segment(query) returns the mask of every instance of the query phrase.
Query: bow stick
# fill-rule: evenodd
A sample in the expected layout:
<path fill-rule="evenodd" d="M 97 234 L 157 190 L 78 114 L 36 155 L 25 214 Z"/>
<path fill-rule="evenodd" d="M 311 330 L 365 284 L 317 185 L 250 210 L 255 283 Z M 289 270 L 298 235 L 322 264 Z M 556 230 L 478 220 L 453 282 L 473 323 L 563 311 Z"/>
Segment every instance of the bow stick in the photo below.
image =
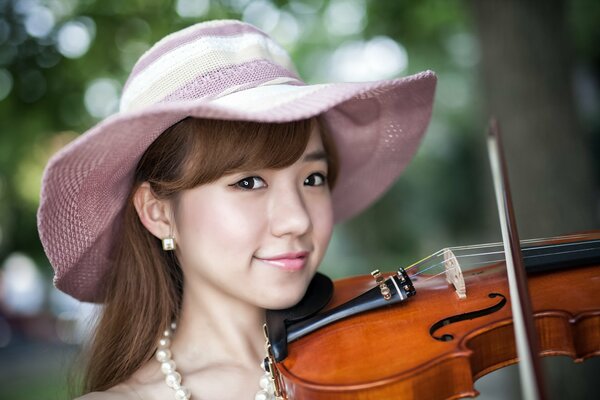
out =
<path fill-rule="evenodd" d="M 539 347 L 527 282 L 526 274 L 521 253 L 520 244 L 508 180 L 505 160 L 497 121 L 493 117 L 490 121 L 488 140 L 488 149 L 502 233 L 509 286 L 517 352 L 520 361 L 519 370 L 521 381 L 521 388 L 524 399 L 531 400 L 546 399 L 539 356 Z"/>

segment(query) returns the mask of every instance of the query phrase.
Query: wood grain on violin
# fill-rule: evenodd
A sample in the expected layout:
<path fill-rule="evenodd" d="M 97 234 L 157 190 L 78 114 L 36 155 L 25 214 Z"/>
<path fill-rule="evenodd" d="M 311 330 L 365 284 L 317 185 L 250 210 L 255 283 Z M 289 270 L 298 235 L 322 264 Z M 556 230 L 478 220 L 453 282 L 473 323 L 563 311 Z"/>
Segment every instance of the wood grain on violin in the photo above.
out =
<path fill-rule="evenodd" d="M 451 286 L 443 279 L 427 279 L 423 275 L 412 278 L 417 294 L 407 301 L 350 317 L 320 329 L 289 344 L 287 359 L 276 365 L 279 383 L 287 399 L 450 399 L 477 396 L 472 383 L 481 376 L 517 361 L 505 268 L 503 262 L 462 272 L 468 295 L 460 300 Z M 600 354 L 600 262 L 593 265 L 563 268 L 529 275 L 528 281 L 542 356 L 566 355 L 578 362 Z M 335 291 L 327 309 L 335 307 L 372 288 L 374 283 L 370 275 L 335 281 Z M 588 237 L 598 239 L 600 235 L 595 234 Z"/>

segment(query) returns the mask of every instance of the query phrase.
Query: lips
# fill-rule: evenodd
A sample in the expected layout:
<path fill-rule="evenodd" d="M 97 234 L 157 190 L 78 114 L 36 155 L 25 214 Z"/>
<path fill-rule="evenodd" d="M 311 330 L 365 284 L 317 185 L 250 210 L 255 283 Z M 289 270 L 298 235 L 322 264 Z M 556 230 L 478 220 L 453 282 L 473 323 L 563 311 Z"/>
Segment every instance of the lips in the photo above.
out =
<path fill-rule="evenodd" d="M 305 265 L 309 252 L 297 252 L 281 254 L 271 257 L 256 257 L 256 259 L 264 263 L 277 268 L 290 271 L 296 271 L 302 269 Z"/>

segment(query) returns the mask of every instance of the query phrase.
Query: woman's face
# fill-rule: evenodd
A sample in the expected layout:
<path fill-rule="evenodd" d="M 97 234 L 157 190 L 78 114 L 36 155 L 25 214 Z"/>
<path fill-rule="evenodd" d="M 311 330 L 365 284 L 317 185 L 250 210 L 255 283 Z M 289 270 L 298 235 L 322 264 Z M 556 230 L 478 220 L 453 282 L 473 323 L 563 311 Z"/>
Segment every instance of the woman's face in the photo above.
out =
<path fill-rule="evenodd" d="M 263 308 L 277 309 L 292 306 L 301 299 L 323 256 L 332 233 L 333 217 L 330 192 L 326 180 L 328 167 L 322 142 L 318 131 L 313 131 L 304 154 L 292 165 L 278 170 L 268 169 L 235 173 L 221 177 L 217 181 L 182 192 L 177 203 L 175 238 L 177 242 L 177 253 L 185 278 L 186 290 L 202 291 L 203 295 L 223 294 Z"/>

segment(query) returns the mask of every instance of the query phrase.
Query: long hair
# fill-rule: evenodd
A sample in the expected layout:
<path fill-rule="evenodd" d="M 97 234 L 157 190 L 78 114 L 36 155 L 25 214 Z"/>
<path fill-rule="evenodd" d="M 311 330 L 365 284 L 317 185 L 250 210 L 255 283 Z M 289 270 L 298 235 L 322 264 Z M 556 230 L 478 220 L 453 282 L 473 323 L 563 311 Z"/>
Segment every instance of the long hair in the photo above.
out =
<path fill-rule="evenodd" d="M 209 120 L 186 118 L 168 129 L 155 140 L 142 156 L 135 171 L 134 182 L 124 209 L 119 238 L 114 253 L 114 263 L 102 282 L 105 286 L 104 307 L 97 324 L 95 334 L 90 342 L 83 378 L 83 393 L 105 390 L 126 380 L 152 357 L 163 329 L 178 318 L 183 292 L 183 275 L 173 252 L 163 252 L 159 239 L 150 234 L 141 223 L 133 205 L 133 196 L 143 182 L 148 182 L 156 197 L 163 199 L 176 199 L 177 194 L 184 190 L 215 181 L 223 175 L 237 170 L 276 169 L 291 165 L 302 156 L 312 131 L 318 123 L 329 164 L 328 181 L 331 188 L 335 182 L 338 168 L 335 150 L 320 121 L 313 119 L 280 124 Z"/>

